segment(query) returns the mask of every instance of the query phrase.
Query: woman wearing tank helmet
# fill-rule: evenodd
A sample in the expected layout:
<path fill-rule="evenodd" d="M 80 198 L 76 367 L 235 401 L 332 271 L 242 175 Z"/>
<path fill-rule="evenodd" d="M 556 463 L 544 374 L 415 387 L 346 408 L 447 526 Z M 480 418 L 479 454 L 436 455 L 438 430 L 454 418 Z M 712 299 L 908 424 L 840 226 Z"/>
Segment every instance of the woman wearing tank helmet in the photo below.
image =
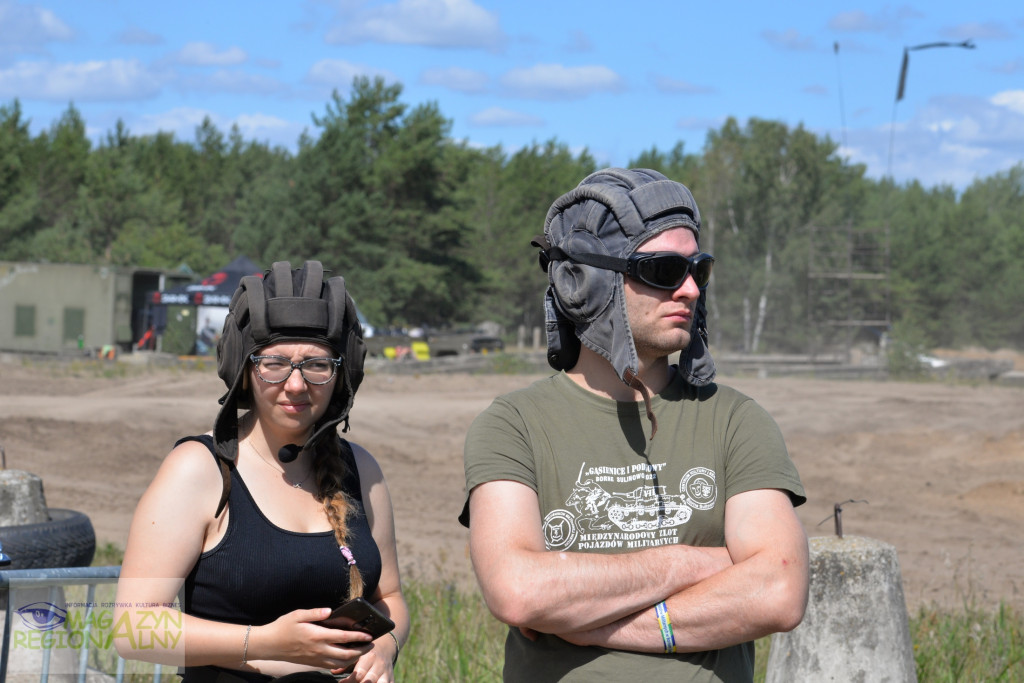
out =
<path fill-rule="evenodd" d="M 178 441 L 138 504 L 130 529 L 117 595 L 115 642 L 121 656 L 177 665 L 185 683 L 264 681 L 279 677 L 334 680 L 327 672 L 348 672 L 350 681 L 393 682 L 393 666 L 409 631 L 409 618 L 400 583 L 390 496 L 379 466 L 367 451 L 338 437 L 336 429 L 341 422 L 347 430 L 349 409 L 363 376 L 364 345 L 355 307 L 340 276 L 324 280 L 321 263 L 310 260 L 294 271 L 287 262 L 277 262 L 263 276 L 245 276 L 232 299 L 218 350 L 218 373 L 228 387 L 212 432 Z M 340 603 L 361 595 L 396 623 L 394 630 L 375 639 L 367 633 L 318 625 Z"/>

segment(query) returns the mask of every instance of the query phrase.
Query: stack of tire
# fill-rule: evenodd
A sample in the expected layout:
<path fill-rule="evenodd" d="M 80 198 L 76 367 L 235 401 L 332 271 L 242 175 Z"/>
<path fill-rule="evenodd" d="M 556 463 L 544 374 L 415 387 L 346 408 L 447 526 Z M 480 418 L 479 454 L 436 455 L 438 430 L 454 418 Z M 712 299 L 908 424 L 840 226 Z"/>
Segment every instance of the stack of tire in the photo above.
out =
<path fill-rule="evenodd" d="M 33 474 L 18 470 L 1 470 L 0 476 L 0 569 L 25 569 L 87 566 L 91 564 L 96 548 L 95 533 L 91 522 L 85 514 L 74 510 L 46 507 L 41 478 Z"/>

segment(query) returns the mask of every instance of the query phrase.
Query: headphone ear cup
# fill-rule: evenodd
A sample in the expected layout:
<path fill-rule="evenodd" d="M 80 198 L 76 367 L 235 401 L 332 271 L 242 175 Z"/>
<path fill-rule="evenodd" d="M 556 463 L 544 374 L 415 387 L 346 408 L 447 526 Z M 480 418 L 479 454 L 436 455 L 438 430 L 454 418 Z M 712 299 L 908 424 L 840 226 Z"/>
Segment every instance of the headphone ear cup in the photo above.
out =
<path fill-rule="evenodd" d="M 561 371 L 567 371 L 572 369 L 578 361 L 581 348 L 581 343 L 575 333 L 575 325 L 562 317 L 557 323 L 556 335 L 558 340 L 557 345 L 549 345 L 548 362 L 553 369 Z"/>
<path fill-rule="evenodd" d="M 561 313 L 557 305 L 554 293 L 550 287 L 545 295 L 544 305 L 545 309 L 545 328 L 547 340 L 547 361 L 552 368 L 559 371 L 572 369 L 578 361 L 581 343 L 576 334 L 575 325 L 571 320 Z"/>

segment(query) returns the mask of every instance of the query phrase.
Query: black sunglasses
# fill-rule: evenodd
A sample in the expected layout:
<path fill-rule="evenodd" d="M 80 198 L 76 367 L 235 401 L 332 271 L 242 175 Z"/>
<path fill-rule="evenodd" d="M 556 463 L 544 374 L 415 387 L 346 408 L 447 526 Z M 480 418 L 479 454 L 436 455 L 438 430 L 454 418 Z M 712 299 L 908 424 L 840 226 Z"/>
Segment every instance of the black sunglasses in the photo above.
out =
<path fill-rule="evenodd" d="M 676 252 L 637 252 L 626 258 L 620 258 L 594 253 L 569 254 L 558 247 L 547 247 L 540 252 L 540 266 L 546 271 L 550 261 L 566 260 L 620 273 L 658 289 L 674 290 L 680 287 L 691 275 L 700 290 L 704 290 L 709 283 L 715 258 L 711 255 L 703 252 L 688 257 Z M 541 243 L 539 238 L 533 242 L 537 246 L 546 246 L 546 239 Z"/>
<path fill-rule="evenodd" d="M 674 252 L 637 252 L 625 259 L 626 263 L 624 273 L 628 276 L 655 288 L 673 290 L 678 289 L 691 275 L 700 291 L 708 287 L 715 258 L 708 253 L 699 253 L 690 257 Z"/>

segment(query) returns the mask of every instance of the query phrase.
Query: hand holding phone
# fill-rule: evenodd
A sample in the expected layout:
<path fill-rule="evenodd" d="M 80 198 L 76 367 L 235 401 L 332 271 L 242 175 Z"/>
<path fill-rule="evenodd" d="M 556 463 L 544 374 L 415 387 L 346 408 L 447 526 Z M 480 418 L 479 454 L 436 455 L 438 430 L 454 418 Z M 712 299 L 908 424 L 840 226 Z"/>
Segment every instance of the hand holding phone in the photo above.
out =
<path fill-rule="evenodd" d="M 395 623 L 364 598 L 358 597 L 346 602 L 334 610 L 328 618 L 318 623 L 326 627 L 362 631 L 370 634 L 375 638 L 382 636 L 395 628 Z"/>

